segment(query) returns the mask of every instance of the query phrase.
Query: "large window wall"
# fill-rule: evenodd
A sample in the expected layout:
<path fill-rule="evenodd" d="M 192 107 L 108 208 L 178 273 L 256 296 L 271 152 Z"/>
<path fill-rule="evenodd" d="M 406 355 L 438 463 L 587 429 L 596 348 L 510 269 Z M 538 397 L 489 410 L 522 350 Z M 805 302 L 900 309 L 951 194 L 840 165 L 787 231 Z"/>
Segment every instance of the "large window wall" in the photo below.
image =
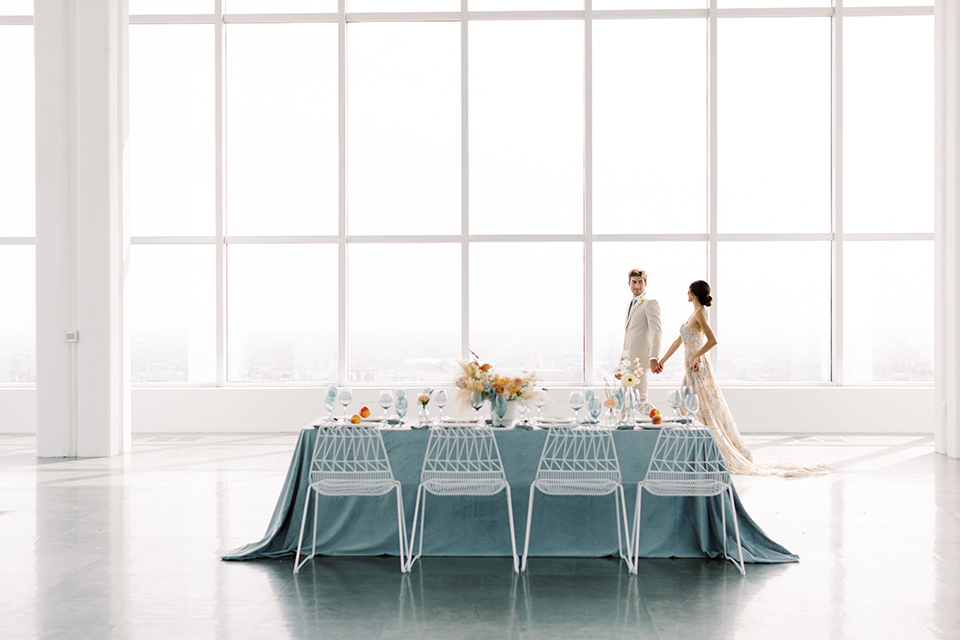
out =
<path fill-rule="evenodd" d="M 665 345 L 689 313 L 686 287 L 695 278 L 711 281 L 716 301 L 710 315 L 721 342 L 714 357 L 724 383 L 837 385 L 866 383 L 933 384 L 933 3 L 845 2 L 838 8 L 823 0 L 596 0 L 584 7 L 583 0 L 345 0 L 130 1 L 132 300 L 133 382 L 202 385 L 445 382 L 471 349 L 506 370 L 537 369 L 548 384 L 598 383 L 610 376 L 621 347 L 629 268 L 649 271 L 649 291 L 662 303 Z M 675 366 L 657 380 L 678 380 Z"/>
<path fill-rule="evenodd" d="M 0 6 L 0 85 L 3 89 L 3 96 L 0 100 L 0 385 L 31 385 L 36 381 L 35 312 L 35 257 L 34 118 L 34 94 L 32 2 L 11 1 Z"/>

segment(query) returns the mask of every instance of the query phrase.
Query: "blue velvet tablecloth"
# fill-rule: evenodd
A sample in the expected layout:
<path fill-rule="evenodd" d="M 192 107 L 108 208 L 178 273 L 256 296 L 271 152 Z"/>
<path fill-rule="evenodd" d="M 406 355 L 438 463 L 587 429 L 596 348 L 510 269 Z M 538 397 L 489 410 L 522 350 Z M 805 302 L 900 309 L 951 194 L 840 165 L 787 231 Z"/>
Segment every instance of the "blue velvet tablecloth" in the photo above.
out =
<path fill-rule="evenodd" d="M 614 497 L 547 496 L 536 491 L 530 547 L 530 556 L 575 557 L 602 557 L 618 554 Z M 505 496 L 501 494 L 490 497 L 428 497 L 425 523 L 424 556 L 509 556 L 511 552 Z M 643 494 L 639 556 L 643 557 L 714 558 L 722 555 L 721 497 L 662 497 Z M 398 555 L 396 497 L 392 493 L 378 497 L 321 497 L 317 543 L 319 554 L 351 556 Z M 317 430 L 308 427 L 301 432 L 275 511 L 263 539 L 226 553 L 224 560 L 241 560 L 282 557 L 296 552 L 310 461 Z M 529 493 L 547 432 L 504 429 L 495 433 L 512 494 L 518 552 L 522 554 Z M 382 432 L 395 477 L 402 483 L 408 533 L 412 523 L 416 493 L 429 431 L 401 429 Z M 615 430 L 614 437 L 627 498 L 627 512 L 632 524 L 637 484 L 645 475 L 659 430 Z M 778 563 L 798 561 L 798 557 L 769 538 L 747 513 L 735 491 L 736 506 L 745 563 Z M 736 544 L 731 520 L 727 518 L 728 551 L 735 553 Z M 312 534 L 310 516 L 304 539 L 307 548 Z"/>

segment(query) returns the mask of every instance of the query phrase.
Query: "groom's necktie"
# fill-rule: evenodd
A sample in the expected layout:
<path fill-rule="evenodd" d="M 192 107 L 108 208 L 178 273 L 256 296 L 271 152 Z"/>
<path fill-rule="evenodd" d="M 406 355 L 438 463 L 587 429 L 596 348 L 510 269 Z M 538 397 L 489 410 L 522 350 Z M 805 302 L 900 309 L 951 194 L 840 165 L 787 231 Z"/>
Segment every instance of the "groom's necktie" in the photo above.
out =
<path fill-rule="evenodd" d="M 637 300 L 635 297 L 631 302 L 628 309 L 628 316 L 637 302 Z"/>

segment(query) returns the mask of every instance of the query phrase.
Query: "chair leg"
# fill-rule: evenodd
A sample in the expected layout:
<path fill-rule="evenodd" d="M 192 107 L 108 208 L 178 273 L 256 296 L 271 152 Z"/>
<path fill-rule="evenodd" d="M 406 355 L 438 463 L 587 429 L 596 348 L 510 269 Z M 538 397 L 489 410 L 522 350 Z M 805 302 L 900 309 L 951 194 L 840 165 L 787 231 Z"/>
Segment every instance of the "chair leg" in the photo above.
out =
<path fill-rule="evenodd" d="M 398 481 L 395 485 L 397 497 L 398 523 L 398 536 L 400 551 L 400 558 L 401 572 L 405 573 L 409 571 L 409 550 L 406 535 L 405 521 L 403 509 L 403 504 L 401 486 Z"/>
<path fill-rule="evenodd" d="M 741 575 L 745 575 L 745 568 L 743 558 L 742 545 L 741 541 L 737 516 L 735 509 L 735 504 L 732 486 L 727 488 L 730 499 L 731 509 L 734 525 L 738 550 L 739 564 L 734 561 Z"/>
<path fill-rule="evenodd" d="M 423 489 L 422 483 L 418 488 L 416 499 L 416 503 L 411 535 L 409 540 L 408 565 L 408 572 L 422 554 L 423 530 L 423 521 L 425 509 L 425 501 L 426 493 Z M 420 524 L 420 539 L 419 550 L 415 558 L 413 555 L 413 547 L 416 541 L 418 519 Z"/>
<path fill-rule="evenodd" d="M 621 559 L 627 564 L 629 573 L 635 573 L 634 567 L 632 561 L 632 557 L 629 521 L 627 517 L 625 493 L 621 483 L 615 492 L 615 499 L 617 511 L 618 549 Z M 625 543 L 626 549 L 626 554 L 624 554 L 623 547 Z M 622 517 L 622 530 L 621 527 L 621 515 Z"/>
<path fill-rule="evenodd" d="M 302 549 L 303 537 L 307 516 L 309 509 L 310 500 L 312 489 L 308 487 L 303 507 L 303 513 L 300 531 L 297 550 L 293 572 L 295 575 L 299 573 L 300 568 L 309 560 L 312 555 L 304 560 L 301 564 L 300 559 Z"/>
<path fill-rule="evenodd" d="M 637 492 L 637 496 L 635 504 L 635 509 L 633 529 L 633 557 L 634 573 L 637 573 L 639 564 L 639 533 L 642 513 L 641 509 L 642 495 L 643 488 L 642 483 L 638 483 Z"/>
<path fill-rule="evenodd" d="M 512 548 L 512 554 L 515 574 L 520 572 L 520 566 L 517 552 L 515 536 L 515 528 L 512 505 L 512 499 L 511 490 L 509 484 L 505 484 L 505 490 L 507 503 L 508 517 L 510 532 L 510 536 Z"/>
<path fill-rule="evenodd" d="M 534 495 L 536 484 L 531 484 L 528 502 L 528 512 L 527 516 L 524 549 L 520 567 L 521 572 L 525 571 L 527 563 L 531 526 L 533 509 Z"/>

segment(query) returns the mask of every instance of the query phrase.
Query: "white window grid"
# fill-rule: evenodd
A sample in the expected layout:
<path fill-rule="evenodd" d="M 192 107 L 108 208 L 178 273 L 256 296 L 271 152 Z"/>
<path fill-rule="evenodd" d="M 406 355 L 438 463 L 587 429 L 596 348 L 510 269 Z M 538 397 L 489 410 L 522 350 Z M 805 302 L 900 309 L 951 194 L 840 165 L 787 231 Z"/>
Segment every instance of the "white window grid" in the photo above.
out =
<path fill-rule="evenodd" d="M 882 16 L 933 16 L 934 6 L 887 7 L 843 7 L 843 0 L 834 0 L 832 7 L 719 9 L 715 0 L 702 9 L 592 10 L 592 0 L 584 0 L 584 11 L 468 11 L 468 0 L 461 0 L 460 12 L 436 12 L 346 13 L 346 0 L 339 0 L 337 13 L 225 14 L 223 0 L 215 0 L 213 14 L 169 15 L 130 15 L 130 24 L 211 24 L 215 26 L 216 191 L 214 236 L 133 236 L 131 244 L 177 245 L 188 244 L 214 245 L 216 252 L 217 329 L 215 383 L 140 383 L 136 386 L 251 386 L 227 380 L 226 291 L 226 247 L 230 244 L 337 244 L 339 257 L 338 310 L 338 384 L 348 381 L 347 306 L 347 245 L 358 243 L 459 243 L 461 247 L 461 355 L 466 359 L 470 352 L 469 298 L 470 244 L 490 242 L 575 242 L 584 247 L 584 326 L 583 381 L 588 384 L 597 382 L 588 378 L 593 363 L 592 262 L 594 246 L 609 242 L 707 242 L 709 278 L 716 284 L 718 245 L 727 242 L 830 242 L 832 255 L 831 324 L 831 373 L 829 383 L 752 383 L 748 386 L 843 386 L 843 250 L 845 241 L 930 241 L 932 246 L 935 233 L 844 233 L 843 228 L 843 102 L 843 17 Z M 594 234 L 592 228 L 592 25 L 595 20 L 687 18 L 707 19 L 708 37 L 708 165 L 717 167 L 717 23 L 722 18 L 829 17 L 832 21 L 831 127 L 832 231 L 828 233 L 718 233 L 717 214 L 717 176 L 714 170 L 708 171 L 708 233 L 668 234 Z M 468 23 L 485 20 L 576 20 L 584 22 L 584 108 L 584 233 L 570 234 L 482 235 L 469 233 Z M 457 235 L 350 235 L 347 230 L 345 162 L 346 158 L 346 23 L 455 21 L 461 24 L 461 233 Z M 229 24 L 337 23 L 338 27 L 339 185 L 338 235 L 254 236 L 229 236 L 225 233 L 224 106 L 224 25 Z M 0 237 L 0 245 L 35 245 L 34 237 Z M 0 24 L 32 25 L 32 16 L 0 16 Z M 715 327 L 721 311 L 719 303 L 709 309 L 709 320 Z M 897 386 L 929 386 L 929 383 L 899 382 Z M 312 386 L 312 383 L 285 383 L 281 386 Z"/>

